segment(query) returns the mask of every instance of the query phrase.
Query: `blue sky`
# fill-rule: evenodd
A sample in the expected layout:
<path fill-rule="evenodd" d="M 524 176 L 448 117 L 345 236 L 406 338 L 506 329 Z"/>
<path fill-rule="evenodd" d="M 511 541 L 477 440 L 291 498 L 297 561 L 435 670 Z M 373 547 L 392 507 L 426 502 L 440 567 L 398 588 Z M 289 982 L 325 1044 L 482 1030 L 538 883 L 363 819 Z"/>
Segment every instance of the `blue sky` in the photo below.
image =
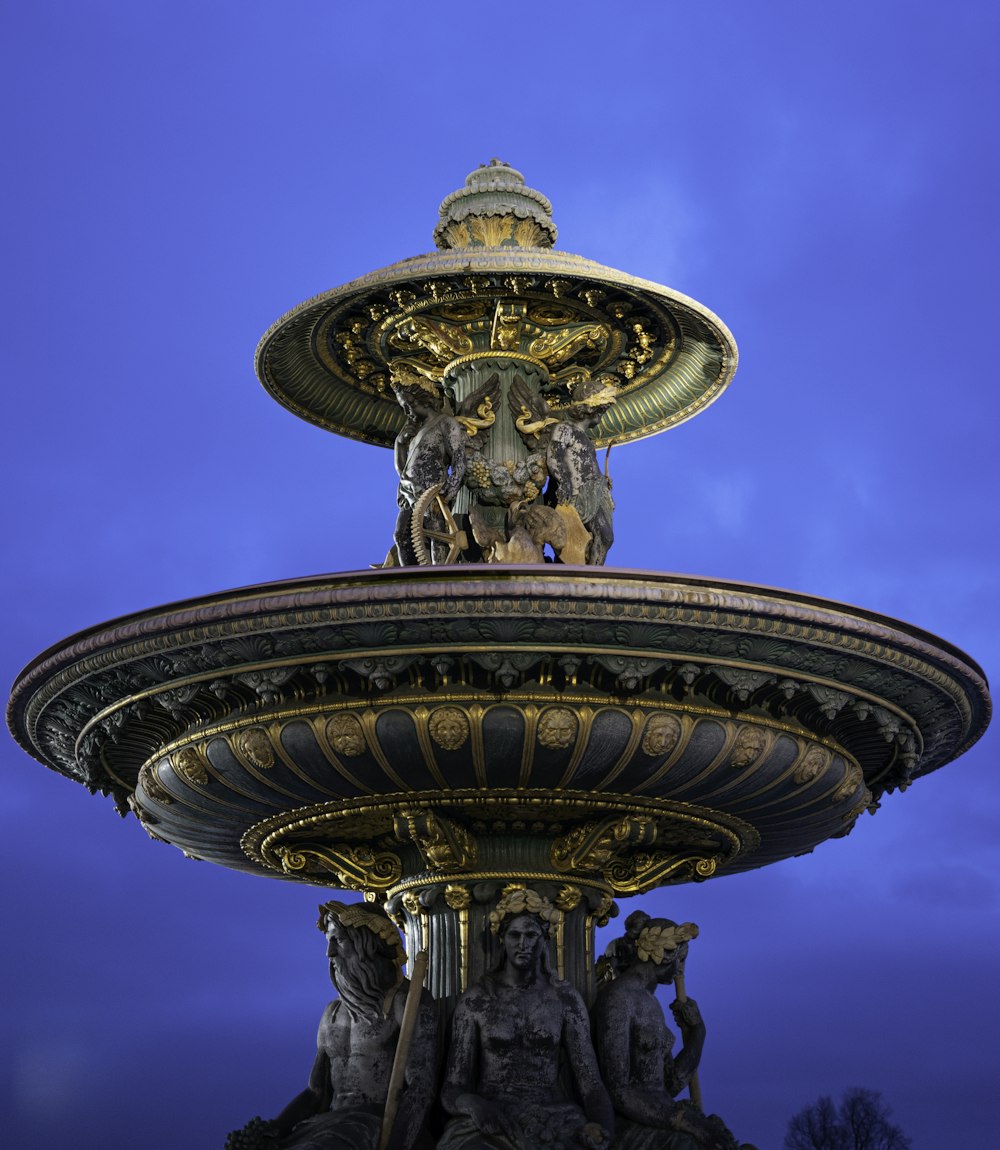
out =
<path fill-rule="evenodd" d="M 251 371 L 256 340 L 279 314 L 306 297 L 431 246 L 438 203 L 478 164 L 499 155 L 553 201 L 560 247 L 669 285 L 707 304 L 734 331 L 742 362 L 728 393 L 697 420 L 611 454 L 617 509 L 611 564 L 759 582 L 859 604 L 937 633 L 997 675 L 997 401 L 992 353 L 998 297 L 997 8 L 984 2 L 749 2 L 342 5 L 337 2 L 36 2 L 7 10 L 0 73 L 5 109 L 5 467 L 4 662 L 7 682 L 40 650 L 75 630 L 136 609 L 259 581 L 363 567 L 385 555 L 395 516 L 391 453 L 335 438 L 294 418 L 267 397 Z M 6 893 L 4 1042 L 0 1043 L 0 1125 L 15 1150 L 209 1147 L 254 1113 L 274 1114 L 304 1081 L 327 984 L 313 891 L 193 863 L 3 740 L 0 838 Z M 687 976 L 710 1025 L 702 1078 L 706 1104 L 762 1149 L 779 1147 L 788 1116 L 818 1096 L 859 1084 L 883 1091 L 917 1150 L 989 1144 L 996 1130 L 999 821 L 995 734 L 958 761 L 890 799 L 849 837 L 768 870 L 656 895 L 651 905 L 703 928 Z"/>

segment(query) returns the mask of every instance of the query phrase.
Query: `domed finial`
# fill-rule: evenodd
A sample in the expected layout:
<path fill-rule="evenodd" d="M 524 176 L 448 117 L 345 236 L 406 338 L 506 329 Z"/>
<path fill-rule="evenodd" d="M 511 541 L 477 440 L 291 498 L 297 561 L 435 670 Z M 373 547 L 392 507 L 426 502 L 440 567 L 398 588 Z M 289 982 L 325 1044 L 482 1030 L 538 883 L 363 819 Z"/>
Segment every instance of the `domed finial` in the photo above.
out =
<path fill-rule="evenodd" d="M 463 187 L 445 198 L 440 207 L 440 220 L 434 232 L 434 239 L 438 249 L 498 247 L 551 248 L 555 242 L 557 230 L 552 220 L 550 202 L 540 193 L 526 186 L 523 175 L 496 157 L 469 174 Z"/>

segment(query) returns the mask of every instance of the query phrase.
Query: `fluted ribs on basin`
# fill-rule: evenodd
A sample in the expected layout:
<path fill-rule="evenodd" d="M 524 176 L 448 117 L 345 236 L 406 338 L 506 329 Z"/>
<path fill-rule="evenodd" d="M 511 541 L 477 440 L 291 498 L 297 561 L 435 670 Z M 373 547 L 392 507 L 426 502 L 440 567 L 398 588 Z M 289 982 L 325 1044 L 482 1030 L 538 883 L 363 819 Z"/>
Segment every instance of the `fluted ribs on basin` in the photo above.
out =
<path fill-rule="evenodd" d="M 954 758 L 976 739 L 988 722 L 989 704 L 982 673 L 964 654 L 922 632 L 869 613 L 788 592 L 676 576 L 555 566 L 527 568 L 390 569 L 269 584 L 145 612 L 80 634 L 41 656 L 20 676 L 9 716 L 20 742 L 44 763 L 131 806 L 151 834 L 218 863 L 317 881 L 315 869 L 282 866 L 260 849 L 255 827 L 289 824 L 287 848 L 322 825 L 338 824 L 339 842 L 371 845 L 393 836 L 395 815 L 417 805 L 447 813 L 457 826 L 531 824 L 516 804 L 534 803 L 538 822 L 561 833 L 615 816 L 654 820 L 659 845 L 692 852 L 689 867 L 662 865 L 656 882 L 690 879 L 697 857 L 715 860 L 719 872 L 763 865 L 845 832 L 881 794 Z M 596 808 L 566 806 L 572 795 L 589 795 Z"/>

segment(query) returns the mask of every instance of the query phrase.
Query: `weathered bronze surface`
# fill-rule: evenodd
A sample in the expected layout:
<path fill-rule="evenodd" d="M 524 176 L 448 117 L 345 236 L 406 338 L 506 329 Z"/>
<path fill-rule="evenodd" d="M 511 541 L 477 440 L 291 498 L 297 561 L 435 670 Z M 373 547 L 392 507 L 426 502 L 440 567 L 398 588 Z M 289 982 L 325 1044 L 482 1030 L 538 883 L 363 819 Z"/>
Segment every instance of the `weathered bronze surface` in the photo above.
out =
<path fill-rule="evenodd" d="M 307 1086 L 275 1119 L 263 1123 L 259 1118 L 228 1137 L 227 1150 L 248 1150 L 269 1145 L 282 1150 L 376 1150 L 384 1145 L 396 1150 L 413 1150 L 426 1125 L 437 1082 L 438 1028 L 436 1007 L 429 993 L 402 976 L 406 955 L 397 930 L 383 913 L 371 907 L 330 902 L 321 906 L 319 926 L 326 936 L 331 978 L 338 995 L 324 1010 L 317 1035 L 317 1053 Z M 411 994 L 419 997 L 409 1006 L 417 1021 L 403 1053 L 405 1069 L 401 1106 L 386 1113 L 391 1073 L 398 1056 L 404 1017 Z"/>
<path fill-rule="evenodd" d="M 689 940 L 698 934 L 693 923 L 678 924 L 637 911 L 626 919 L 626 933 L 610 945 L 602 962 L 605 979 L 593 1011 L 593 1028 L 600 1069 L 616 1111 L 616 1150 L 739 1150 L 736 1140 L 717 1116 L 705 1116 L 694 1102 L 676 1099 L 681 1090 L 691 1087 L 703 1052 L 706 1029 L 696 1002 L 679 994 L 670 1008 L 684 1040 L 680 1052 L 673 1054 L 674 1035 L 667 1028 L 655 989 L 670 984 L 682 973 Z"/>
<path fill-rule="evenodd" d="M 490 915 L 491 931 L 501 944 L 496 965 L 462 995 L 453 1015 L 449 1055 L 441 1101 L 450 1119 L 438 1144 L 439 1150 L 534 1150 L 541 1146 L 603 1150 L 610 1148 L 614 1122 L 611 1101 L 598 1071 L 586 1008 L 578 992 L 550 969 L 546 941 L 560 913 L 545 897 L 525 886 L 514 884 L 506 888 Z M 572 1096 L 566 1091 L 566 1078 L 572 1082 Z"/>

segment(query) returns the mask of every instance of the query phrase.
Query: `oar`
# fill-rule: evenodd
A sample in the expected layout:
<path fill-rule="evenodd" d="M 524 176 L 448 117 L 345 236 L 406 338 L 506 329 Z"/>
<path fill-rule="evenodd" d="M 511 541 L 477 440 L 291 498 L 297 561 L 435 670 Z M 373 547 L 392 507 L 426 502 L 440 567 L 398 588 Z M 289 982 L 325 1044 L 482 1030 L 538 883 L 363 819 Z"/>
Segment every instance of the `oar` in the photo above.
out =
<path fill-rule="evenodd" d="M 405 1074 L 409 1051 L 418 1016 L 423 983 L 428 963 L 428 952 L 422 949 L 414 958 L 408 990 L 393 1064 L 389 1082 L 378 1150 L 387 1150 L 397 1115 L 405 1082 Z"/>
<path fill-rule="evenodd" d="M 684 960 L 678 959 L 674 976 L 674 984 L 677 1001 L 683 1005 L 687 1000 L 684 971 Z M 691 1076 L 688 1084 L 689 1098 L 704 1113 L 699 1077 L 696 1070 Z"/>

